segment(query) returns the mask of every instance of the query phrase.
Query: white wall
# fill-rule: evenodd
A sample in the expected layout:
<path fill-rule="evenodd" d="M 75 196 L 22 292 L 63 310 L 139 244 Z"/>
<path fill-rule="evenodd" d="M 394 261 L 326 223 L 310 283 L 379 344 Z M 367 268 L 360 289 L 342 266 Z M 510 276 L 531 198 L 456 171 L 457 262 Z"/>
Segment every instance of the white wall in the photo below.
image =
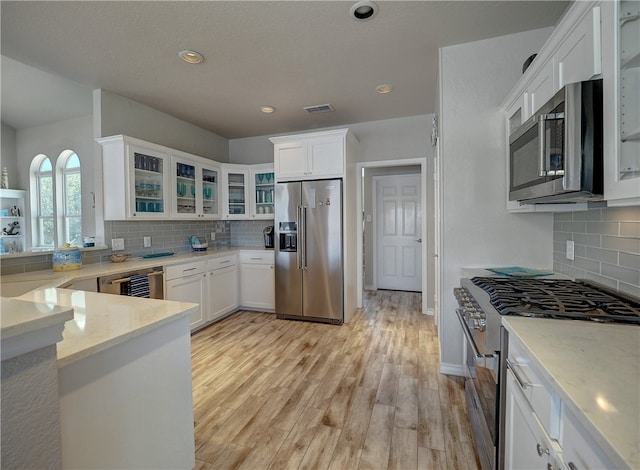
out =
<path fill-rule="evenodd" d="M 29 171 L 32 160 L 37 154 L 45 154 L 51 159 L 54 169 L 58 157 L 65 150 L 70 149 L 76 152 L 81 161 L 82 191 L 83 235 L 90 236 L 96 234 L 95 212 L 92 193 L 96 191 L 95 176 L 95 163 L 92 130 L 92 116 L 90 115 L 35 127 L 16 130 L 16 137 L 18 176 L 20 188 L 29 190 Z M 27 220 L 27 229 L 30 230 L 30 224 Z M 27 200 L 30 195 L 27 191 Z"/>
<path fill-rule="evenodd" d="M 12 189 L 27 189 L 26 188 L 19 186 L 18 167 L 17 162 L 16 130 L 2 122 L 1 129 L 1 142 L 0 165 L 4 169 L 6 166 L 9 176 L 9 188 Z"/>
<path fill-rule="evenodd" d="M 552 28 L 545 28 L 441 49 L 439 87 L 441 191 L 441 273 L 440 314 L 441 372 L 462 373 L 463 337 L 454 311 L 456 303 L 451 289 L 459 285 L 462 267 L 523 266 L 548 269 L 552 268 L 552 238 L 553 222 L 551 214 L 509 214 L 506 210 L 506 130 L 503 113 L 499 107 L 503 99 L 519 78 L 523 61 L 538 49 L 550 35 Z"/>
<path fill-rule="evenodd" d="M 94 113 L 98 112 L 96 108 L 99 108 L 99 120 L 96 131 L 100 133 L 95 137 L 103 137 L 120 134 L 126 135 L 221 162 L 227 162 L 229 157 L 229 147 L 227 139 L 204 129 L 135 101 L 104 90 L 94 90 Z"/>
<path fill-rule="evenodd" d="M 400 118 L 352 124 L 324 129 L 313 129 L 313 132 L 339 128 L 349 128 L 359 142 L 359 151 L 363 161 L 374 161 L 433 156 L 432 148 L 429 142 L 429 134 L 431 115 L 421 115 Z M 234 163 L 251 164 L 258 163 L 273 162 L 273 145 L 268 139 L 271 135 L 229 140 L 229 161 Z"/>

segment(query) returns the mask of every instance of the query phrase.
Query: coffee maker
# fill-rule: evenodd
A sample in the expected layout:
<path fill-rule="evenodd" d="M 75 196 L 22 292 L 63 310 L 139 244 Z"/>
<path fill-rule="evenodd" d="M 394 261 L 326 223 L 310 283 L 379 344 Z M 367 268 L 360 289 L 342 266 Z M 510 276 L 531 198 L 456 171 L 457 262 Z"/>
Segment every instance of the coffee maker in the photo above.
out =
<path fill-rule="evenodd" d="M 274 227 L 272 226 L 268 226 L 263 229 L 264 242 L 265 248 L 274 248 Z"/>

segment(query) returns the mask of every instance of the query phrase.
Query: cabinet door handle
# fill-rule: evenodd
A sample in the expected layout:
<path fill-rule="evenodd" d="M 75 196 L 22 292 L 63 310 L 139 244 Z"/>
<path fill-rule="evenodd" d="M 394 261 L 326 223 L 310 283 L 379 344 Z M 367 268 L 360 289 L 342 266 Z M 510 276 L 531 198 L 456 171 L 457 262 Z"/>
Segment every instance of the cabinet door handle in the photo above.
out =
<path fill-rule="evenodd" d="M 537 453 L 539 456 L 548 455 L 550 454 L 550 450 L 547 448 L 543 448 L 539 443 L 536 445 L 536 449 Z"/>
<path fill-rule="evenodd" d="M 573 462 L 569 462 L 568 465 L 569 469 L 572 470 L 578 470 L 578 468 Z"/>

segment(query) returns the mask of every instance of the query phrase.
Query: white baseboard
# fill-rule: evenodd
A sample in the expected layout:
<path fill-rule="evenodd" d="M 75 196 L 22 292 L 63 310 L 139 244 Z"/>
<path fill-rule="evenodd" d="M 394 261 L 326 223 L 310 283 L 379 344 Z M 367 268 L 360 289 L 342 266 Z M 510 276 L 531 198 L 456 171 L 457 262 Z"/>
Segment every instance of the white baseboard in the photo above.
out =
<path fill-rule="evenodd" d="M 365 285 L 364 288 L 364 290 L 370 291 L 374 291 L 377 290 L 374 285 Z"/>
<path fill-rule="evenodd" d="M 435 314 L 435 310 L 432 308 L 427 308 L 425 314 L 428 315 L 433 316 Z"/>
<path fill-rule="evenodd" d="M 465 367 L 462 365 L 456 364 L 440 363 L 440 368 L 439 372 L 442 374 L 449 375 L 460 376 L 465 377 Z"/>

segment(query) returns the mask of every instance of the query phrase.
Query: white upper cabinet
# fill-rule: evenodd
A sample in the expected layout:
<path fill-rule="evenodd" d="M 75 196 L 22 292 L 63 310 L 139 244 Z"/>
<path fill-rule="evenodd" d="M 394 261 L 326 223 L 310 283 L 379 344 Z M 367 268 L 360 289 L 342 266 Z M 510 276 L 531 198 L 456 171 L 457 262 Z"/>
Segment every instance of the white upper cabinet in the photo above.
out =
<path fill-rule="evenodd" d="M 314 179 L 338 178 L 345 176 L 346 141 L 347 129 L 340 130 L 269 138 L 274 144 L 274 168 L 276 181 L 284 181 Z"/>
<path fill-rule="evenodd" d="M 594 6 L 585 11 L 583 16 L 576 22 L 574 27 L 563 40 L 559 46 L 553 61 L 557 79 L 557 88 L 559 89 L 569 83 L 574 83 L 591 79 L 601 74 L 601 27 L 600 6 Z"/>
<path fill-rule="evenodd" d="M 640 205 L 640 105 L 640 27 L 640 1 L 622 1 L 602 3 L 604 104 L 604 133 L 605 175 L 604 186 L 605 198 L 609 206 Z"/>
<path fill-rule="evenodd" d="M 251 219 L 274 219 L 274 194 L 275 186 L 274 166 L 270 164 L 251 165 L 249 174 L 250 190 L 250 213 L 249 215 Z"/>
<path fill-rule="evenodd" d="M 104 184 L 104 220 L 123 220 L 156 219 L 169 218 L 169 169 L 171 165 L 169 154 L 161 147 L 121 135 L 97 139 L 102 148 L 102 160 Z"/>
<path fill-rule="evenodd" d="M 221 165 L 212 161 L 186 155 L 174 156 L 172 158 L 173 171 L 172 204 L 172 217 L 188 219 L 217 219 L 221 218 L 219 199 L 219 179 L 221 175 Z"/>
<path fill-rule="evenodd" d="M 223 164 L 223 182 L 224 186 L 223 201 L 224 211 L 222 216 L 226 219 L 245 219 L 249 218 L 249 193 L 250 189 L 249 184 L 249 171 L 246 165 Z"/>
<path fill-rule="evenodd" d="M 525 93 L 528 102 L 527 103 L 525 114 L 526 120 L 536 111 L 550 99 L 553 97 L 557 89 L 557 84 L 554 79 L 554 71 L 553 62 L 549 61 L 543 65 L 531 82 Z"/>

